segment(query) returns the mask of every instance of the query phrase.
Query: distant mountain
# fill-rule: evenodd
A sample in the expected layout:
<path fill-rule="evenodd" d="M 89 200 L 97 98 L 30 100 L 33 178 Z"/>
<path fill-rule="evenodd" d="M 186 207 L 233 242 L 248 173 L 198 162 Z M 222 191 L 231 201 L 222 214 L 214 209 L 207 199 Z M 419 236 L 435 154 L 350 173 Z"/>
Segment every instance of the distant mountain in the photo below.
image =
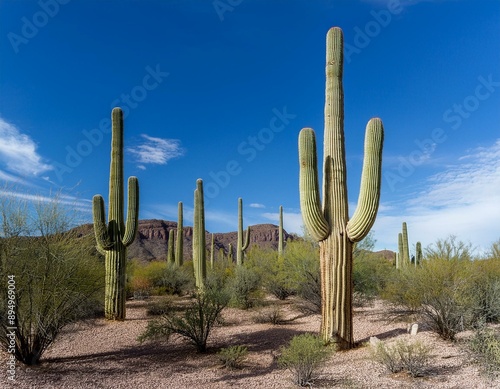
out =
<path fill-rule="evenodd" d="M 172 229 L 177 230 L 177 222 L 153 219 L 139 221 L 138 232 L 135 241 L 128 249 L 127 254 L 128 258 L 134 258 L 146 261 L 150 261 L 156 259 L 166 259 L 167 254 L 169 231 Z M 278 245 L 279 235 L 279 226 L 271 224 L 259 224 L 250 227 L 250 247 L 254 245 L 258 245 L 263 248 L 271 247 L 276 249 Z M 225 233 L 214 233 L 214 240 L 215 252 L 218 253 L 221 248 L 226 255 L 231 242 L 235 250 L 237 240 L 237 231 Z M 184 259 L 188 260 L 192 258 L 192 239 L 193 231 L 192 227 L 183 227 Z M 87 224 L 77 227 L 78 233 L 81 235 L 93 234 L 93 224 Z M 211 233 L 206 231 L 206 247 L 210 250 L 211 242 Z M 284 237 L 285 241 L 293 239 L 293 236 L 289 234 L 284 230 Z"/>

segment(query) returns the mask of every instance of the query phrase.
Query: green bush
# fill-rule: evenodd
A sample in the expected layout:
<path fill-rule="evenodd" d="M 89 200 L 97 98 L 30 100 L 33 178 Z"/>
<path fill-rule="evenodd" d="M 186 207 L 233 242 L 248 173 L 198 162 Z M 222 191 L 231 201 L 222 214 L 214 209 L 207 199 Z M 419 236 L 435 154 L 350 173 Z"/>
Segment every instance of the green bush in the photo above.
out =
<path fill-rule="evenodd" d="M 418 340 L 412 343 L 407 341 L 399 340 L 393 345 L 389 346 L 382 342 L 378 342 L 376 346 L 372 347 L 371 354 L 374 361 L 383 365 L 389 372 L 396 373 L 403 371 L 408 373 L 413 377 L 418 377 L 424 375 L 430 363 L 430 349 Z"/>
<path fill-rule="evenodd" d="M 231 300 L 230 302 L 231 306 L 246 309 L 254 306 L 256 301 L 259 300 L 260 284 L 260 276 L 252 269 L 250 269 L 245 266 L 235 266 L 234 274 L 231 278 L 230 283 Z"/>
<path fill-rule="evenodd" d="M 147 314 L 151 316 L 159 316 L 167 314 L 173 310 L 173 306 L 172 297 L 168 296 L 165 296 L 158 300 L 148 303 L 147 308 Z"/>
<path fill-rule="evenodd" d="M 255 318 L 255 322 L 261 324 L 265 324 L 270 323 L 275 325 L 284 324 L 284 319 L 283 312 L 280 307 L 274 306 L 269 309 L 265 309 L 258 313 Z"/>
<path fill-rule="evenodd" d="M 474 359 L 481 367 L 484 373 L 491 378 L 495 379 L 500 377 L 500 333 L 492 328 L 489 328 L 483 321 L 482 323 L 478 323 L 473 336 L 467 343 L 468 348 Z"/>
<path fill-rule="evenodd" d="M 331 346 L 325 346 L 321 338 L 315 335 L 307 333 L 295 336 L 290 341 L 288 346 L 281 349 L 281 354 L 278 360 L 280 366 L 293 372 L 295 376 L 294 382 L 300 386 L 308 386 L 312 385 L 312 381 L 315 373 L 328 358 L 332 351 Z"/>
<path fill-rule="evenodd" d="M 103 312 L 104 298 L 104 264 L 95 254 L 94 234 L 82 235 L 82 231 L 68 230 L 72 223 L 72 217 L 67 209 L 62 205 L 57 196 L 49 202 L 40 200 L 33 203 L 2 195 L 0 202 L 0 291 L 0 340 L 7 350 L 9 343 L 9 334 L 15 326 L 15 358 L 27 365 L 38 364 L 43 354 L 54 341 L 62 329 L 69 324 L 80 320 L 94 317 Z M 8 301 L 15 302 L 15 305 L 8 305 Z"/>
<path fill-rule="evenodd" d="M 220 361 L 224 367 L 229 368 L 239 368 L 242 364 L 246 358 L 248 354 L 248 349 L 244 346 L 239 345 L 235 346 L 232 346 L 222 349 L 218 352 L 218 356 Z"/>
<path fill-rule="evenodd" d="M 383 297 L 395 304 L 414 312 L 419 312 L 423 318 L 439 336 L 446 340 L 454 340 L 457 333 L 473 325 L 478 308 L 476 295 L 471 288 L 477 282 L 482 283 L 480 275 L 474 272 L 474 263 L 466 259 L 462 243 L 451 239 L 452 245 L 441 243 L 441 248 L 443 258 L 435 256 L 431 260 L 427 259 L 417 268 L 409 267 L 398 270 L 393 279 L 388 281 L 383 293 Z"/>
<path fill-rule="evenodd" d="M 280 258 L 276 250 L 270 248 L 268 249 L 263 249 L 258 246 L 254 246 L 248 251 L 245 267 L 252 270 L 259 275 L 261 281 L 261 285 L 271 294 L 277 298 L 283 300 L 290 296 L 295 294 L 295 290 L 293 288 L 286 268 L 287 264 L 286 260 L 284 258 Z"/>
<path fill-rule="evenodd" d="M 158 319 L 153 320 L 149 322 L 144 333 L 139 336 L 138 340 L 142 342 L 155 339 L 165 339 L 168 341 L 172 335 L 177 335 L 186 339 L 195 346 L 198 352 L 205 352 L 207 348 L 207 341 L 212 329 L 218 322 L 221 312 L 227 305 L 229 301 L 229 294 L 226 288 L 220 288 L 219 285 L 214 285 L 210 283 L 210 279 L 207 277 L 204 290 L 196 293 L 193 300 L 183 312 L 176 312 L 172 309 Z"/>
<path fill-rule="evenodd" d="M 479 260 L 471 262 L 471 272 L 474 276 L 470 278 L 470 289 L 469 293 L 473 298 L 473 316 L 488 323 L 495 323 L 500 322 L 500 259 L 488 259 L 484 260 Z"/>

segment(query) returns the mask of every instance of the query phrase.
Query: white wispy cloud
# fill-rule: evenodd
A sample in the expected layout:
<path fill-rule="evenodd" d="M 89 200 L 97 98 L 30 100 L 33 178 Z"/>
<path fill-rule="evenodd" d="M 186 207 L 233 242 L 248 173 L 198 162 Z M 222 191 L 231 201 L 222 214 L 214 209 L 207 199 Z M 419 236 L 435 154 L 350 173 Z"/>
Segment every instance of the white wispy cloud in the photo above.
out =
<path fill-rule="evenodd" d="M 37 176 L 42 173 L 53 170 L 52 166 L 44 162 L 42 157 L 37 153 L 37 145 L 28 135 L 24 134 L 15 126 L 0 118 L 0 160 L 8 171 L 23 176 Z M 3 173 L 2 178 L 7 179 L 14 177 Z"/>
<path fill-rule="evenodd" d="M 181 142 L 176 139 L 169 139 L 152 137 L 142 133 L 143 142 L 135 147 L 131 147 L 127 149 L 130 152 L 135 155 L 139 164 L 138 167 L 143 170 L 146 168 L 145 165 L 150 164 L 164 165 L 168 163 L 169 160 L 183 156 L 185 154 L 185 150 L 181 146 Z"/>
<path fill-rule="evenodd" d="M 248 207 L 257 208 L 265 208 L 265 205 L 258 203 L 252 203 L 248 205 L 250 206 Z"/>
<path fill-rule="evenodd" d="M 500 215 L 500 138 L 492 146 L 476 148 L 460 158 L 452 165 L 445 166 L 442 171 L 429 177 L 424 184 L 423 188 L 416 192 L 415 196 L 397 205 L 398 215 L 390 209 L 393 205 L 389 204 L 380 210 L 374 228 L 378 242 L 377 246 L 394 249 L 397 245 L 397 235 L 400 230 L 403 221 L 407 222 L 411 242 L 421 241 L 424 246 L 451 235 L 455 235 L 464 242 L 470 242 L 481 251 L 487 249 L 492 243 L 500 238 L 500 231 L 497 226 Z"/>
<path fill-rule="evenodd" d="M 300 212 L 283 212 L 283 228 L 289 233 L 294 233 L 299 235 L 303 235 L 303 221 L 302 216 Z M 278 212 L 274 213 L 263 213 L 261 216 L 266 219 L 271 221 L 276 224 L 280 223 L 279 222 L 279 213 Z"/>

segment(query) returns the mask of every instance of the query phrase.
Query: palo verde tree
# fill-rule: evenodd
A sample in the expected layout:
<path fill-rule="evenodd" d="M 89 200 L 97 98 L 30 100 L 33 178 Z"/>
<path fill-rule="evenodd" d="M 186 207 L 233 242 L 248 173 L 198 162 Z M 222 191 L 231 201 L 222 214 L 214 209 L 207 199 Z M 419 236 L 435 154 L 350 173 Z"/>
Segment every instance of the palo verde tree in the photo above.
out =
<path fill-rule="evenodd" d="M 93 199 L 93 210 L 94 230 L 98 248 L 105 256 L 106 279 L 105 298 L 105 317 L 110 320 L 125 320 L 126 278 L 126 248 L 134 241 L 138 226 L 139 202 L 139 186 L 137 177 L 130 177 L 128 181 L 128 203 L 126 225 L 124 221 L 123 164 L 123 111 L 119 108 L 113 108 L 112 113 L 112 139 L 109 190 L 109 209 L 107 226 L 105 220 L 104 200 L 101 195 L 95 195 Z"/>
<path fill-rule="evenodd" d="M 365 153 L 358 204 L 352 218 L 349 220 L 346 178 L 346 164 L 344 138 L 344 117 L 342 76 L 343 68 L 343 34 L 340 28 L 330 28 L 327 34 L 324 148 L 323 175 L 323 203 L 320 202 L 315 132 L 310 128 L 302 129 L 299 136 L 300 192 L 301 212 L 308 231 L 314 240 L 320 243 L 320 252 L 322 310 L 321 333 L 324 342 L 336 342 L 341 349 L 353 348 L 352 307 L 353 290 L 352 267 L 353 243 L 360 241 L 367 235 L 375 220 L 380 197 L 383 127 L 381 120 L 377 118 L 372 119 L 367 123 L 365 142 Z"/>

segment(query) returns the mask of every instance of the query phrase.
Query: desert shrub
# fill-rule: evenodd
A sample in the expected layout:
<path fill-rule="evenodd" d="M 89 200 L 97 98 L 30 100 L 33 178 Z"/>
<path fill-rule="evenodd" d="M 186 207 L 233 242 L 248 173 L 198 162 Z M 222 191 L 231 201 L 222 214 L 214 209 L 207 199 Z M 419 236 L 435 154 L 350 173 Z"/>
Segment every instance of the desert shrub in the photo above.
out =
<path fill-rule="evenodd" d="M 479 260 L 471 262 L 471 272 L 474 276 L 469 278 L 470 284 L 470 289 L 469 293 L 473 298 L 473 317 L 483 320 L 487 323 L 491 323 L 500 322 L 500 259 L 488 259 L 484 260 Z"/>
<path fill-rule="evenodd" d="M 452 261 L 469 261 L 473 259 L 473 249 L 471 244 L 461 241 L 457 241 L 457 236 L 452 235 L 444 239 L 439 239 L 434 243 L 424 249 L 424 258 L 430 261 L 437 259 Z"/>
<path fill-rule="evenodd" d="M 155 339 L 164 339 L 168 341 L 172 335 L 177 335 L 186 339 L 195 346 L 198 352 L 205 352 L 207 348 L 207 341 L 212 329 L 217 322 L 223 309 L 227 306 L 230 296 L 226 288 L 221 288 L 216 285 L 212 285 L 207 277 L 204 290 L 196 292 L 193 300 L 183 312 L 177 312 L 170 310 L 159 318 L 149 322 L 144 333 L 139 336 L 138 340 L 142 342 Z"/>
<path fill-rule="evenodd" d="M 221 349 L 218 353 L 218 357 L 220 362 L 222 363 L 224 367 L 229 368 L 237 368 L 241 366 L 248 354 L 248 350 L 246 346 L 236 345 Z"/>
<path fill-rule="evenodd" d="M 282 301 L 295 293 L 285 267 L 287 265 L 285 259 L 279 256 L 277 251 L 273 249 L 263 249 L 258 246 L 254 246 L 247 254 L 247 259 L 245 266 L 259 275 L 261 281 L 261 285 L 271 294 Z"/>
<path fill-rule="evenodd" d="M 293 372 L 295 376 L 294 382 L 300 386 L 310 386 L 316 372 L 326 360 L 332 351 L 331 346 L 326 346 L 320 337 L 307 333 L 294 336 L 290 341 L 287 347 L 281 348 L 281 354 L 278 359 L 279 365 Z"/>
<path fill-rule="evenodd" d="M 255 317 L 255 322 L 261 324 L 265 324 L 270 323 L 275 325 L 284 324 L 284 319 L 283 312 L 280 307 L 274 306 L 269 309 L 265 309 L 259 312 Z"/>
<path fill-rule="evenodd" d="M 473 358 L 481 367 L 483 372 L 484 373 L 491 378 L 496 378 L 500 377 L 500 333 L 492 328 L 490 328 L 483 322 L 478 323 L 475 329 L 474 334 L 467 342 L 467 347 Z"/>
<path fill-rule="evenodd" d="M 194 272 L 189 268 L 190 264 L 189 262 L 178 268 L 175 264 L 164 261 L 153 261 L 146 263 L 136 260 L 132 260 L 128 266 L 128 287 L 132 296 L 136 299 L 142 299 L 154 295 L 177 294 L 179 295 L 193 288 L 194 282 Z"/>
<path fill-rule="evenodd" d="M 194 277 L 194 272 L 192 268 L 192 262 L 186 262 L 180 267 L 172 263 L 168 263 L 164 269 L 161 278 L 160 288 L 166 293 L 172 295 L 181 295 L 186 292 L 193 289 L 195 284 Z"/>
<path fill-rule="evenodd" d="M 444 258 L 434 256 L 432 260 L 426 259 L 419 268 L 410 267 L 399 270 L 393 279 L 388 281 L 383 294 L 384 298 L 397 305 L 403 306 L 412 311 L 418 311 L 434 331 L 442 338 L 446 340 L 454 340 L 457 333 L 469 327 L 474 321 L 475 296 L 471 292 L 471 285 L 478 276 L 472 271 L 473 266 L 471 261 L 464 259 L 462 242 L 450 241 L 459 248 L 447 245 L 446 250 L 442 249 Z"/>
<path fill-rule="evenodd" d="M 361 251 L 354 256 L 353 265 L 354 302 L 358 305 L 362 305 L 373 300 L 375 298 L 379 296 L 389 280 L 393 277 L 395 270 L 391 263 L 383 257 L 374 254 L 368 251 Z"/>
<path fill-rule="evenodd" d="M 173 306 L 172 297 L 168 296 L 163 296 L 160 300 L 156 300 L 151 302 L 147 305 L 147 314 L 151 316 L 159 316 L 167 314 L 173 310 Z"/>
<path fill-rule="evenodd" d="M 234 274 L 231 278 L 229 284 L 231 296 L 231 300 L 230 302 L 231 306 L 246 309 L 252 307 L 259 300 L 260 286 L 260 277 L 254 270 L 243 266 L 237 266 L 234 270 Z"/>
<path fill-rule="evenodd" d="M 376 346 L 372 346 L 371 354 L 374 361 L 381 364 L 389 371 L 393 373 L 397 373 L 403 371 L 408 373 L 413 377 L 418 377 L 424 375 L 430 363 L 430 348 L 426 346 L 420 341 L 416 341 L 412 343 L 407 341 L 399 340 L 391 346 L 386 345 L 383 341 L 377 343 Z"/>
<path fill-rule="evenodd" d="M 317 243 L 311 241 L 301 240 L 287 242 L 287 248 L 284 254 L 284 273 L 290 282 L 291 288 L 299 296 L 309 304 L 311 309 L 315 312 L 321 311 L 321 283 L 319 257 L 319 249 Z"/>
<path fill-rule="evenodd" d="M 11 327 L 13 327 L 15 345 L 13 351 L 16 359 L 27 365 L 38 364 L 43 354 L 51 345 L 65 326 L 76 321 L 93 317 L 103 312 L 104 278 L 104 264 L 95 253 L 93 234 L 83 235 L 75 230 L 68 230 L 72 223 L 72 214 L 64 208 L 57 196 L 48 202 L 40 200 L 32 203 L 3 195 L 0 204 L 0 233 L 3 237 L 0 243 L 0 341 L 8 347 Z M 8 284 L 9 279 L 16 281 L 10 293 L 16 305 L 9 305 L 11 313 L 7 308 Z"/>

